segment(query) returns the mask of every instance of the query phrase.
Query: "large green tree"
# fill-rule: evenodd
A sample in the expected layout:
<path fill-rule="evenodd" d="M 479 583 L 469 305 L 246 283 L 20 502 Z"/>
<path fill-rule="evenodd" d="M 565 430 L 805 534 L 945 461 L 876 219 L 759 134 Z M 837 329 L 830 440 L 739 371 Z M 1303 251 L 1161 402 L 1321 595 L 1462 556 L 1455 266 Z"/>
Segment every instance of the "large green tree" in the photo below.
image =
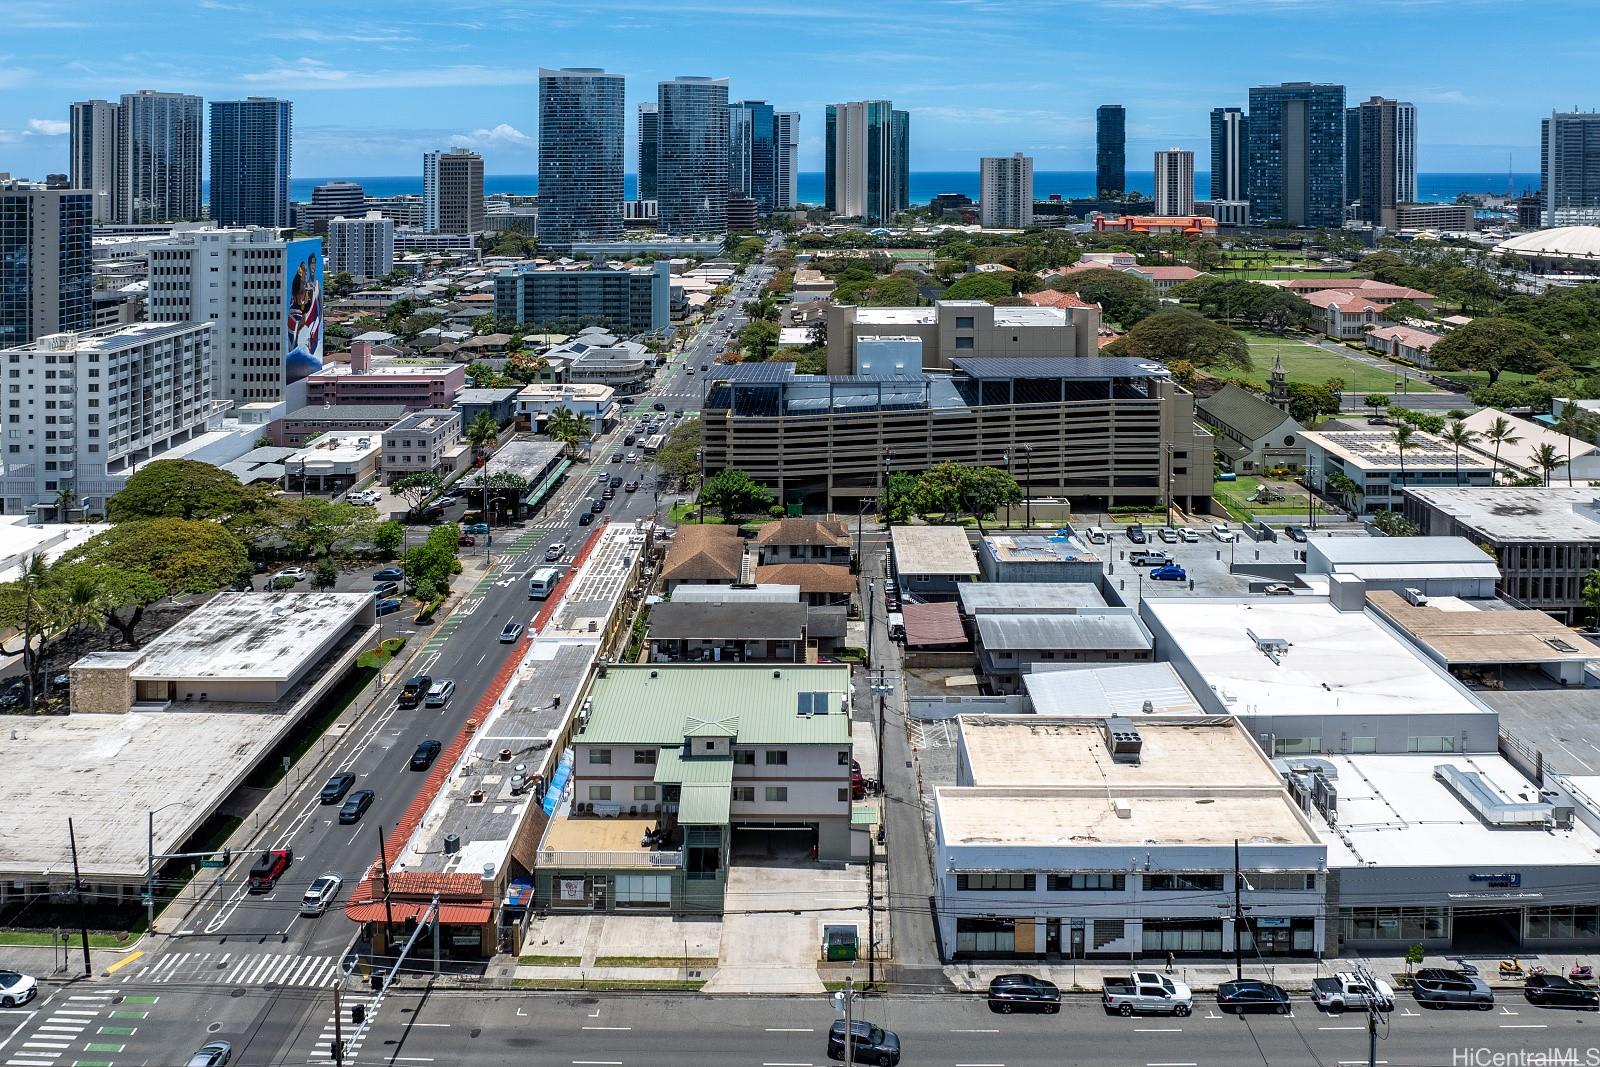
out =
<path fill-rule="evenodd" d="M 1011 280 L 1012 275 L 1005 272 L 974 273 L 961 276 L 947 288 L 940 299 L 947 300 L 979 300 L 991 303 L 1010 302 L 1014 295 Z"/>
<path fill-rule="evenodd" d="M 1491 388 L 1505 371 L 1536 373 L 1549 362 L 1550 354 L 1543 337 L 1530 326 L 1510 318 L 1478 318 L 1445 334 L 1430 350 L 1429 356 L 1434 367 L 1442 370 L 1481 371 L 1487 374 Z"/>
<path fill-rule="evenodd" d="M 764 512 L 773 505 L 773 496 L 767 488 L 754 480 L 745 472 L 736 468 L 727 468 L 708 478 L 701 489 L 701 499 L 728 519 Z"/>
<path fill-rule="evenodd" d="M 777 323 L 763 319 L 757 319 L 748 323 L 739 330 L 737 336 L 737 344 L 745 359 L 755 362 L 764 361 L 770 358 L 776 349 L 780 335 L 780 329 Z"/>
<path fill-rule="evenodd" d="M 1248 370 L 1251 366 L 1248 344 L 1240 334 L 1193 311 L 1182 308 L 1168 308 L 1142 319 L 1133 329 L 1103 350 L 1108 354 L 1123 355 L 1156 360 L 1169 364 L 1181 360 L 1203 369 Z"/>
<path fill-rule="evenodd" d="M 1288 384 L 1289 398 L 1289 413 L 1295 420 L 1308 428 L 1312 428 L 1319 417 L 1338 415 L 1341 408 L 1340 397 L 1325 384 L 1292 382 Z"/>
<path fill-rule="evenodd" d="M 271 507 L 271 497 L 265 490 L 243 485 L 233 474 L 213 464 L 183 459 L 155 461 L 144 466 L 129 478 L 123 489 L 109 499 L 106 515 L 113 524 L 155 518 L 204 519 L 227 520 L 265 510 Z"/>
<path fill-rule="evenodd" d="M 1135 275 L 1115 270 L 1097 268 L 1078 272 L 1052 280 L 1047 287 L 1060 291 L 1075 292 L 1085 301 L 1099 304 L 1106 321 L 1130 329 L 1160 307 L 1157 291 L 1151 283 Z"/>
<path fill-rule="evenodd" d="M 654 457 L 654 465 L 670 478 L 681 485 L 689 485 L 699 475 L 700 421 L 697 417 L 686 419 L 673 428 Z"/>

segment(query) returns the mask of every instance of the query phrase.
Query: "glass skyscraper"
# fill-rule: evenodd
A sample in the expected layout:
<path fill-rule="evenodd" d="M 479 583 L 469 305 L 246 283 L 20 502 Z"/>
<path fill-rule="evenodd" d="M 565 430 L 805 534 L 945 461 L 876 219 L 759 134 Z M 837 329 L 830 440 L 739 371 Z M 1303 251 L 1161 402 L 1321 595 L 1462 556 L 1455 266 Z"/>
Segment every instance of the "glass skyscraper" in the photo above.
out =
<path fill-rule="evenodd" d="M 1345 86 L 1302 82 L 1250 88 L 1249 95 L 1249 153 L 1248 174 L 1252 219 L 1260 224 L 1332 228 L 1342 227 L 1345 203 Z"/>
<path fill-rule="evenodd" d="M 874 223 L 887 222 L 909 205 L 909 112 L 893 109 L 890 100 L 876 100 L 827 105 L 825 112 L 825 206 L 839 216 Z"/>
<path fill-rule="evenodd" d="M 289 225 L 289 186 L 291 159 L 292 102 L 285 100 L 255 97 L 242 100 L 210 102 L 210 218 L 220 226 L 284 227 Z"/>
<path fill-rule="evenodd" d="M 637 199 L 642 200 L 655 200 L 659 134 L 659 112 L 655 102 L 638 104 L 638 182 Z"/>
<path fill-rule="evenodd" d="M 1211 200 L 1238 201 L 1247 200 L 1248 120 L 1241 108 L 1213 108 L 1210 117 L 1211 149 L 1210 194 Z"/>
<path fill-rule="evenodd" d="M 676 236 L 725 234 L 729 191 L 729 135 L 728 82 L 726 78 L 682 77 L 658 84 L 659 133 L 657 176 L 658 229 L 664 234 Z"/>
<path fill-rule="evenodd" d="M 1550 117 L 1541 120 L 1541 157 L 1543 212 L 1543 226 L 1550 227 L 1577 225 L 1600 225 L 1600 113 L 1592 112 L 1553 112 Z"/>
<path fill-rule="evenodd" d="M 775 207 L 780 210 L 792 210 L 798 202 L 798 132 L 801 115 L 797 112 L 775 112 L 775 150 L 776 154 L 775 193 Z"/>
<path fill-rule="evenodd" d="M 122 96 L 118 112 L 118 148 L 113 206 L 116 221 L 124 223 L 154 223 L 200 219 L 201 213 L 202 99 L 197 96 L 144 90 Z"/>
<path fill-rule="evenodd" d="M 1126 184 L 1125 159 L 1126 155 L 1125 110 L 1122 105 L 1101 105 L 1096 112 L 1096 176 L 1097 194 L 1101 196 L 1123 194 Z"/>
<path fill-rule="evenodd" d="M 777 124 L 774 108 L 763 101 L 742 101 L 730 105 L 730 193 L 747 196 L 754 200 L 761 215 L 769 215 L 777 204 Z"/>
<path fill-rule="evenodd" d="M 537 230 L 540 244 L 558 249 L 569 247 L 574 241 L 615 240 L 622 237 L 623 167 L 625 117 L 624 76 L 595 68 L 540 70 L 539 195 Z"/>
<path fill-rule="evenodd" d="M 93 193 L 86 190 L 50 189 L 36 183 L 12 180 L 0 181 L 0 349 L 23 345 L 49 333 L 85 331 L 93 326 Z"/>

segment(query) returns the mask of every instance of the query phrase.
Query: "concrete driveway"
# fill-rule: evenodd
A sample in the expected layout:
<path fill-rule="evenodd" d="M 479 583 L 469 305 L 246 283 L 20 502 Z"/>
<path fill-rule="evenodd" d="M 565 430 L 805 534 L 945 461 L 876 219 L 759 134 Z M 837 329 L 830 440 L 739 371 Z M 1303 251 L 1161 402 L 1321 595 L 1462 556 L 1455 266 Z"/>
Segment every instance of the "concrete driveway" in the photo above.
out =
<path fill-rule="evenodd" d="M 833 870 L 812 865 L 736 865 L 728 870 L 718 971 L 703 989 L 707 993 L 819 993 L 825 990 L 817 969 L 823 924 L 856 923 L 866 938 L 866 870 L 861 864 Z"/>

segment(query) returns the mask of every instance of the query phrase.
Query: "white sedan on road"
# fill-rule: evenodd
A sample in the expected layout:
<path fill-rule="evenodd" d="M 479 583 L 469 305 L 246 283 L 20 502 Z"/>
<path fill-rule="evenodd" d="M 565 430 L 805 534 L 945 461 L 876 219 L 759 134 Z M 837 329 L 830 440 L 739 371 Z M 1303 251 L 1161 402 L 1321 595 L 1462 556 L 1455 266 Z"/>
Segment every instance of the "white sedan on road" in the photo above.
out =
<path fill-rule="evenodd" d="M 0 970 L 0 1008 L 8 1009 L 28 1003 L 37 995 L 38 989 L 36 979 L 15 971 Z"/>

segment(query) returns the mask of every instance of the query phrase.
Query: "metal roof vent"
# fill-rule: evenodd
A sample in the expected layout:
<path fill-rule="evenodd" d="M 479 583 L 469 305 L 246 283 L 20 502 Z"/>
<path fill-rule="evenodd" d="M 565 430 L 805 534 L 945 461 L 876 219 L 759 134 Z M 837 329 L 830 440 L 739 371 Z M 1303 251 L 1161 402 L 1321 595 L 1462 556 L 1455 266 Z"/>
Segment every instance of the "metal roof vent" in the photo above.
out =
<path fill-rule="evenodd" d="M 1114 762 L 1139 764 L 1142 748 L 1142 739 L 1135 725 L 1131 720 L 1121 717 L 1110 717 L 1105 720 L 1105 739 L 1107 748 Z"/>

